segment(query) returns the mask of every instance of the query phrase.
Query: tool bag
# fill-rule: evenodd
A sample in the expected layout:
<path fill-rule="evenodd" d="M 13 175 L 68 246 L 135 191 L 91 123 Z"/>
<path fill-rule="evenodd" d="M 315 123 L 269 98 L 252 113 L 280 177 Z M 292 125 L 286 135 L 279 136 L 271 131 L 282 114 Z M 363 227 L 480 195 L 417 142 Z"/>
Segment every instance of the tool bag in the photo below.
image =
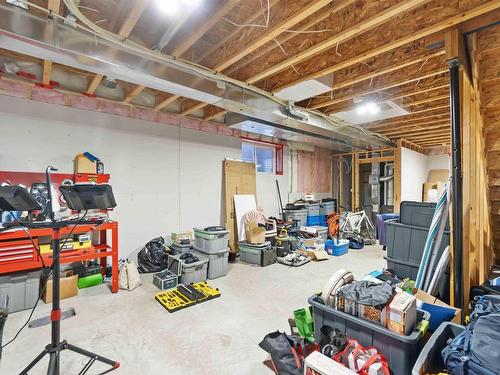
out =
<path fill-rule="evenodd" d="M 444 364 L 450 374 L 459 375 L 489 375 L 500 374 L 500 297 L 484 296 L 476 300 L 474 309 L 470 317 L 471 321 L 464 331 L 453 339 L 449 343 L 441 352 Z"/>
<path fill-rule="evenodd" d="M 270 354 L 272 368 L 275 373 L 281 375 L 302 375 L 304 370 L 303 369 L 304 359 L 306 356 L 319 348 L 316 344 L 308 344 L 301 338 L 296 336 L 292 336 L 277 331 L 266 335 L 259 345 L 263 350 Z"/>
<path fill-rule="evenodd" d="M 378 352 L 376 348 L 372 347 L 364 347 L 356 340 L 348 338 L 348 343 L 344 350 L 336 354 L 333 359 L 337 362 L 342 364 L 351 370 L 361 375 L 377 374 L 378 375 L 390 375 L 390 371 L 386 360 L 384 356 Z"/>
<path fill-rule="evenodd" d="M 139 273 L 136 266 L 134 262 L 130 262 L 126 261 L 120 270 L 119 275 L 119 288 L 130 291 L 138 287 L 142 284 Z"/>

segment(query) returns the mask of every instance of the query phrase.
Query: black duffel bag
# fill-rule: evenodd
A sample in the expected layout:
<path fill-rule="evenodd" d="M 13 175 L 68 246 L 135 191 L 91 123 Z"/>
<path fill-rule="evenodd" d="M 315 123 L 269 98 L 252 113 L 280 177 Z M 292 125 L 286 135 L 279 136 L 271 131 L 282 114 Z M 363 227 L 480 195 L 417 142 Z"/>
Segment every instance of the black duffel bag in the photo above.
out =
<path fill-rule="evenodd" d="M 138 256 L 138 269 L 139 273 L 146 273 L 159 272 L 165 270 L 167 266 L 167 257 L 165 253 L 165 242 L 163 237 L 159 237 L 150 241 L 139 251 Z"/>

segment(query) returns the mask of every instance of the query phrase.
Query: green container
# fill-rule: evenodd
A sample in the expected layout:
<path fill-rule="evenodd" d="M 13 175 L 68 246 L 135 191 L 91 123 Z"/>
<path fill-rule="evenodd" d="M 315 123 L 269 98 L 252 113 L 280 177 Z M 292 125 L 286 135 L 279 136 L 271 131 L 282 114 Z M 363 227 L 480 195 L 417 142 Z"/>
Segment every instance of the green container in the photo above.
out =
<path fill-rule="evenodd" d="M 293 312 L 296 325 L 297 329 L 299 332 L 300 336 L 313 343 L 315 339 L 314 334 L 314 325 L 310 307 L 306 308 L 298 309 Z"/>
<path fill-rule="evenodd" d="M 103 282 L 103 278 L 102 274 L 98 273 L 98 274 L 91 275 L 83 277 L 78 278 L 78 288 L 80 289 L 89 287 L 101 284 Z"/>

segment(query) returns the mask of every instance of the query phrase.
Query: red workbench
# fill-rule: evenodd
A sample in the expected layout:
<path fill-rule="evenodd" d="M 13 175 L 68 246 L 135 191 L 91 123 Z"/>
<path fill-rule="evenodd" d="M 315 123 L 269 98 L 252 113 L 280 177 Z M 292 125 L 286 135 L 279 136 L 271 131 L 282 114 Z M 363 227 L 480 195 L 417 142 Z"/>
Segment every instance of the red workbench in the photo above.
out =
<path fill-rule="evenodd" d="M 99 231 L 99 243 L 88 248 L 61 251 L 60 259 L 61 263 L 70 263 L 78 261 L 83 261 L 95 259 L 100 259 L 103 274 L 105 274 L 107 262 L 107 257 L 111 257 L 112 271 L 112 278 L 111 289 L 114 294 L 118 291 L 118 223 L 113 221 L 97 225 L 86 224 L 78 225 L 72 234 L 78 234 Z M 42 267 L 42 262 L 31 241 L 25 231 L 21 229 L 0 232 L 0 275 L 18 271 L 38 269 Z M 34 229 L 27 229 L 37 245 L 39 237 L 51 237 L 52 233 L 52 229 L 48 228 L 38 228 Z M 47 266 L 52 264 L 52 253 L 42 254 L 44 262 Z M 61 238 L 70 233 L 73 226 L 60 229 Z M 111 243 L 108 242 L 108 231 L 111 231 Z"/>

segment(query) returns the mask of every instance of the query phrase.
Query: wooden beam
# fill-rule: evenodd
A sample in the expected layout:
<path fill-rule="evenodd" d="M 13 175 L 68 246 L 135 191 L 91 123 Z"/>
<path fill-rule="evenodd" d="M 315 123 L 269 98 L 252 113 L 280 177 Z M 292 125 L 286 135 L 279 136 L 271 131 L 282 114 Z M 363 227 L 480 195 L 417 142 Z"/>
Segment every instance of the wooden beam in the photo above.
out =
<path fill-rule="evenodd" d="M 207 104 L 202 102 L 199 103 L 189 108 L 182 110 L 180 114 L 184 116 L 190 114 L 195 111 L 200 109 L 204 107 L 209 104 Z"/>
<path fill-rule="evenodd" d="M 135 0 L 134 5 L 128 17 L 124 23 L 121 27 L 118 34 L 124 38 L 128 38 L 142 15 L 147 6 L 149 5 L 151 0 Z"/>
<path fill-rule="evenodd" d="M 454 28 L 445 32 L 445 40 L 446 60 L 449 61 L 454 59 L 458 59 L 469 79 L 472 83 L 471 67 L 469 65 L 469 60 L 466 55 L 466 49 L 464 36 L 461 33 L 457 28 Z"/>
<path fill-rule="evenodd" d="M 405 128 L 409 127 L 418 126 L 430 125 L 438 123 L 441 123 L 445 121 L 450 121 L 449 118 L 440 118 L 433 120 L 427 121 L 423 121 L 420 119 L 415 119 L 410 122 L 406 121 L 397 122 L 397 121 L 385 124 L 386 123 L 379 124 L 372 126 L 368 127 L 369 130 L 381 130 L 387 128 L 401 127 Z M 426 116 L 426 118 L 431 118 L 434 116 Z M 445 115 L 450 115 L 446 113 Z"/>
<path fill-rule="evenodd" d="M 385 162 L 393 162 L 394 160 L 394 156 L 386 156 L 384 157 L 377 157 L 366 159 L 359 159 L 358 162 L 360 164 L 367 164 Z"/>
<path fill-rule="evenodd" d="M 442 95 L 434 96 L 411 102 L 407 103 L 404 103 L 403 106 L 407 107 L 411 106 L 415 106 L 423 104 L 441 100 L 449 99 L 449 94 L 444 94 L 446 95 Z"/>
<path fill-rule="evenodd" d="M 173 95 L 171 96 L 157 104 L 154 109 L 157 111 L 161 110 L 163 108 L 178 99 L 179 97 L 175 95 Z"/>
<path fill-rule="evenodd" d="M 126 97 L 123 102 L 125 103 L 129 103 L 145 89 L 145 87 L 141 85 L 137 85 Z"/>
<path fill-rule="evenodd" d="M 397 65 L 393 65 L 388 67 L 384 69 L 362 75 L 357 76 L 337 84 L 333 84 L 332 90 L 335 90 L 350 86 L 363 81 L 368 80 L 384 75 L 392 73 L 396 71 L 427 60 L 440 56 L 444 55 L 445 51 L 441 49 L 440 51 L 411 59 Z"/>
<path fill-rule="evenodd" d="M 449 69 L 443 69 L 418 76 L 413 78 L 398 82 L 385 86 L 374 89 L 369 90 L 362 92 L 358 92 L 353 94 L 347 95 L 343 97 L 330 100 L 321 103 L 317 103 L 309 108 L 317 109 L 326 107 L 349 100 L 353 99 L 357 97 L 368 95 L 378 92 L 383 91 L 418 81 L 424 79 L 447 73 Z"/>
<path fill-rule="evenodd" d="M 357 55 L 351 58 L 317 72 L 306 75 L 286 85 L 281 86 L 276 90 L 295 85 L 301 82 L 321 77 L 346 68 L 350 66 L 377 56 L 417 40 L 431 35 L 471 19 L 500 8 L 500 4 L 497 0 L 493 0 L 456 15 L 423 29 L 413 32 L 406 36 L 363 53 Z"/>
<path fill-rule="evenodd" d="M 284 69 L 314 56 L 340 43 L 350 39 L 369 30 L 381 25 L 389 19 L 404 13 L 413 8 L 422 5 L 430 0 L 405 0 L 399 2 L 395 5 L 367 20 L 362 21 L 357 24 L 350 27 L 338 34 L 325 40 L 325 41 L 318 43 L 307 49 L 263 71 L 247 80 L 248 83 L 252 84 L 277 73 Z"/>
<path fill-rule="evenodd" d="M 309 1 L 309 3 L 300 9 L 300 10 L 286 18 L 284 20 L 270 28 L 255 40 L 249 43 L 242 49 L 221 63 L 217 64 L 214 70 L 218 71 L 222 71 L 266 44 L 271 41 L 286 30 L 291 28 L 305 19 L 309 17 L 330 3 L 332 0 L 315 0 L 313 1 Z M 338 6 L 343 8 L 345 5 L 339 5 Z"/>
<path fill-rule="evenodd" d="M 228 112 L 225 110 L 221 110 L 217 112 L 206 116 L 203 119 L 208 121 L 221 116 Z"/>
<path fill-rule="evenodd" d="M 60 10 L 60 0 L 48 0 L 48 7 L 47 7 L 50 12 L 57 14 L 59 14 Z"/>
<path fill-rule="evenodd" d="M 203 22 L 195 28 L 193 28 L 193 31 L 180 45 L 176 46 L 170 54 L 176 57 L 180 57 L 191 47 L 204 35 L 217 23 L 229 12 L 239 3 L 239 0 L 227 0 L 222 6 L 218 5 L 214 14 L 207 20 Z"/>
<path fill-rule="evenodd" d="M 307 31 L 331 16 L 333 14 L 339 12 L 357 1 L 355 0 L 344 0 L 339 3 L 326 10 L 315 15 L 315 17 L 308 22 L 300 25 L 300 31 Z M 235 71 L 249 64 L 259 58 L 268 54 L 275 49 L 279 48 L 277 43 L 270 43 L 269 45 L 254 52 L 251 56 L 247 56 L 244 60 L 239 62 L 236 66 L 231 67 L 226 74 L 229 75 Z M 293 38 L 298 37 L 300 34 L 292 32 L 280 34 L 278 42 L 282 45 Z M 259 16 L 261 16 L 261 12 L 259 12 Z"/>
<path fill-rule="evenodd" d="M 394 213 L 400 213 L 401 191 L 401 140 L 397 140 L 397 146 L 395 150 L 394 166 L 393 167 L 394 171 L 393 188 L 394 195 L 393 199 L 394 203 Z"/>
<path fill-rule="evenodd" d="M 95 94 L 95 92 L 96 90 L 103 78 L 103 75 L 97 74 L 98 75 L 94 76 L 89 85 L 87 89 L 86 94 L 91 95 Z"/>
<path fill-rule="evenodd" d="M 430 127 L 424 127 L 412 129 L 406 129 L 400 130 L 396 129 L 392 131 L 378 131 L 378 133 L 382 134 L 390 138 L 405 138 L 408 136 L 416 136 L 422 134 L 434 134 L 443 132 L 445 130 L 450 130 L 450 123 L 443 123 L 438 125 Z"/>
<path fill-rule="evenodd" d="M 149 4 L 151 0 L 136 0 L 132 9 L 128 17 L 124 23 L 120 28 L 119 35 L 124 38 L 128 38 L 133 29 L 144 11 Z M 101 82 L 104 76 L 98 73 L 93 79 L 89 85 L 86 92 L 89 95 L 94 95 L 97 88 Z"/>
<path fill-rule="evenodd" d="M 44 60 L 43 69 L 43 73 L 42 84 L 47 87 L 50 86 L 51 77 L 52 71 L 53 62 L 49 60 Z"/>
<path fill-rule="evenodd" d="M 449 83 L 441 85 L 435 86 L 428 88 L 424 88 L 420 90 L 412 91 L 407 93 L 401 94 L 391 97 L 391 101 L 392 100 L 402 99 L 407 97 L 421 94 L 449 87 Z"/>

